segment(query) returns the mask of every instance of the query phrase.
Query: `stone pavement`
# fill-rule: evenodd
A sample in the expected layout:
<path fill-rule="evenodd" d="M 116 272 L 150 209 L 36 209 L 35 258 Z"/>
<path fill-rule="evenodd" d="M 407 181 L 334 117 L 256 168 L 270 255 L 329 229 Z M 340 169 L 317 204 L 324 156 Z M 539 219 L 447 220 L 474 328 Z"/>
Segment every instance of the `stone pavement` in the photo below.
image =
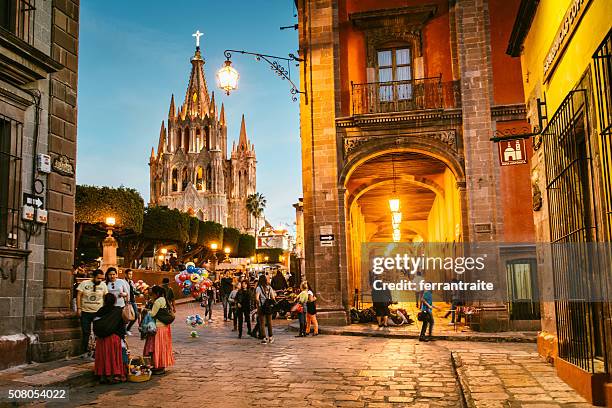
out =
<path fill-rule="evenodd" d="M 230 407 L 432 407 L 464 407 L 462 386 L 470 406 L 530 406 L 518 394 L 529 395 L 529 389 L 522 393 L 516 389 L 524 386 L 504 382 L 513 378 L 512 372 L 498 367 L 492 370 L 491 381 L 499 381 L 502 391 L 497 393 L 472 379 L 471 364 L 492 364 L 517 355 L 531 362 L 523 364 L 516 380 L 520 382 L 527 370 L 534 377 L 543 372 L 553 375 L 550 366 L 538 360 L 534 344 L 525 343 L 482 343 L 441 341 L 422 343 L 411 339 L 356 337 L 321 335 L 317 337 L 295 338 L 283 320 L 275 321 L 275 344 L 263 345 L 250 337 L 238 339 L 229 322 L 218 319 L 199 330 L 200 338 L 189 338 L 190 328 L 184 324 L 185 315 L 203 312 L 196 303 L 180 305 L 177 320 L 173 327 L 173 335 L 176 364 L 163 376 L 155 376 L 148 382 L 82 386 L 70 390 L 70 400 L 65 403 L 49 403 L 45 406 L 107 406 L 128 407 L 135 406 L 168 408 L 181 406 Z M 550 381 L 539 385 L 536 395 L 545 393 L 554 399 L 558 390 L 574 401 L 578 399 L 571 389 L 555 390 L 547 385 L 561 386 Z M 129 340 L 132 354 L 141 354 L 142 342 L 133 336 Z M 480 400 L 487 394 L 508 394 L 507 400 Z M 493 359 L 480 361 L 466 358 L 473 354 Z M 454 364 L 460 364 L 461 382 L 457 378 Z M 568 401 L 567 406 L 585 406 Z M 563 401 L 558 399 L 550 406 L 557 406 Z M 220 310 L 216 308 L 214 317 L 218 317 Z M 0 372 L 0 383 L 6 375 Z M 454 361 L 450 352 L 456 352 Z M 486 390 L 478 394 L 473 390 Z"/>
<path fill-rule="evenodd" d="M 470 408 L 519 407 L 549 408 L 566 406 L 577 407 L 587 407 L 591 406 L 570 387 L 556 376 L 554 368 L 548 364 L 543 364 L 539 357 L 531 353 L 502 352 L 489 350 L 452 351 L 452 358 L 458 373 L 461 387 Z"/>

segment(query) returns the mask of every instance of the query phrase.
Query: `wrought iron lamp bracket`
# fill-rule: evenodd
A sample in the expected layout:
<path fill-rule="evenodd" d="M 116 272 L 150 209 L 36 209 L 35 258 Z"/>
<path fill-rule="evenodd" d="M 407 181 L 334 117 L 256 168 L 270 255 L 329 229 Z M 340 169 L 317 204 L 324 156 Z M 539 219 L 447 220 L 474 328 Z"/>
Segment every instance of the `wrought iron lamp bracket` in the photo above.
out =
<path fill-rule="evenodd" d="M 240 50 L 225 49 L 224 55 L 228 61 L 231 61 L 232 53 L 236 53 L 254 56 L 257 61 L 263 60 L 269 65 L 273 72 L 277 74 L 282 80 L 287 80 L 290 84 L 290 92 L 292 96 L 292 100 L 295 102 L 298 98 L 297 94 L 302 94 L 306 95 L 305 91 L 300 91 L 297 85 L 291 80 L 290 63 L 295 61 L 300 62 L 305 61 L 291 53 L 286 57 L 282 57 Z M 284 65 L 286 62 L 286 68 Z"/>

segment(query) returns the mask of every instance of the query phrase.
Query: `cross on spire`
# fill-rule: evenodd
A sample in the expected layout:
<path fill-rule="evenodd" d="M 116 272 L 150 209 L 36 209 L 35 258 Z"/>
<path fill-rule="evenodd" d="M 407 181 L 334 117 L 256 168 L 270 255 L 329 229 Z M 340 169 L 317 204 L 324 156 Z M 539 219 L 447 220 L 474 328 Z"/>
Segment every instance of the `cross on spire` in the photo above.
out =
<path fill-rule="evenodd" d="M 203 33 L 199 32 L 199 30 L 197 30 L 192 36 L 196 38 L 196 47 L 199 48 L 200 44 L 200 37 L 204 35 Z"/>

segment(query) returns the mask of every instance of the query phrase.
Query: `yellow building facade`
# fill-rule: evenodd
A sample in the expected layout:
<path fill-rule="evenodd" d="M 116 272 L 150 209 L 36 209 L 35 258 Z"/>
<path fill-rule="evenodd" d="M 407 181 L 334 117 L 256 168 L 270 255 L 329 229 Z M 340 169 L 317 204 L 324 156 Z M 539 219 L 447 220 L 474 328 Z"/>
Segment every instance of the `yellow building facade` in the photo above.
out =
<path fill-rule="evenodd" d="M 538 352 L 555 363 L 559 375 L 595 405 L 612 405 L 612 388 L 609 383 L 612 370 L 612 340 L 611 279 L 609 244 L 612 239 L 612 196 L 611 105 L 612 3 L 608 0 L 543 0 L 539 1 L 522 1 L 514 26 L 507 53 L 521 59 L 524 93 L 530 122 L 534 130 L 531 175 L 536 233 L 538 244 L 538 266 L 542 303 L 542 330 L 538 339 Z"/>

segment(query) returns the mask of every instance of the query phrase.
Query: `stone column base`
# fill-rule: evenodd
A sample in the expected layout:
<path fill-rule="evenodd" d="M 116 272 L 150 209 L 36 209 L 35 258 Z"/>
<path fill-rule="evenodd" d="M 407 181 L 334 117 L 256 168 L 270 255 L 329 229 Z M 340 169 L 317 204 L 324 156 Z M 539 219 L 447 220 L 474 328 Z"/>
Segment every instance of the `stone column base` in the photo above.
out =
<path fill-rule="evenodd" d="M 327 326 L 344 326 L 349 324 L 348 316 L 347 312 L 343 309 L 326 309 L 322 310 L 317 310 L 317 320 L 320 325 Z"/>
<path fill-rule="evenodd" d="M 39 362 L 51 361 L 81 354 L 80 345 L 81 332 L 79 319 L 74 312 L 70 311 L 52 312 L 48 311 L 44 311 L 37 315 L 36 326 L 36 334 L 38 337 L 38 341 L 31 343 L 30 348 L 32 361 Z"/>

